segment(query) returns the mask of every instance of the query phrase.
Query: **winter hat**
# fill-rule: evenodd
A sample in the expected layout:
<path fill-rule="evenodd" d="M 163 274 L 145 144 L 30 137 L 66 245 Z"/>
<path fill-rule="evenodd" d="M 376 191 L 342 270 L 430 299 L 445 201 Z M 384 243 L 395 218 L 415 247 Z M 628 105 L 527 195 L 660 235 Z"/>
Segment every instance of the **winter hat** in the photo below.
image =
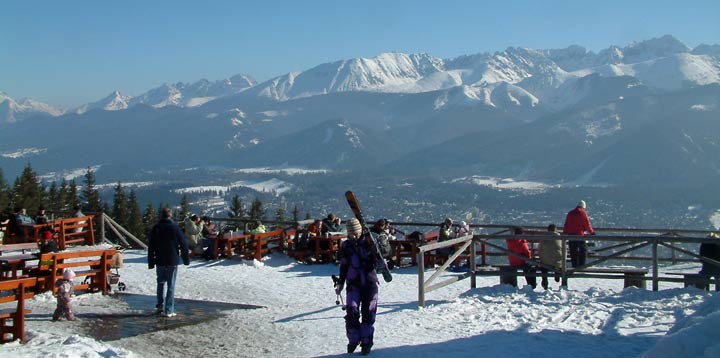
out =
<path fill-rule="evenodd" d="M 44 240 L 47 241 L 52 239 L 53 235 L 52 231 L 48 230 L 44 231 L 43 231 L 42 235 Z"/>
<path fill-rule="evenodd" d="M 69 269 L 65 269 L 63 273 L 63 279 L 67 280 L 71 280 L 75 278 L 76 276 L 76 275 L 73 270 Z"/>
<path fill-rule="evenodd" d="M 347 227 L 347 231 L 348 235 L 355 234 L 359 236 L 362 232 L 362 228 L 360 223 L 358 219 L 356 218 L 351 218 L 351 219 L 347 221 L 346 225 Z"/>
<path fill-rule="evenodd" d="M 577 206 L 579 207 L 586 208 L 586 204 L 584 200 L 580 200 Z"/>

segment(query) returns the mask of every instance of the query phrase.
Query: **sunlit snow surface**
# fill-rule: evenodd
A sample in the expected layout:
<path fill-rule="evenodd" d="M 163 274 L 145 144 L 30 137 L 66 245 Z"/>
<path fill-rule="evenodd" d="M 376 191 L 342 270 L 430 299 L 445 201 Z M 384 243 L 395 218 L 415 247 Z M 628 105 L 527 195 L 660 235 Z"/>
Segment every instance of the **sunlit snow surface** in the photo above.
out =
<path fill-rule="evenodd" d="M 427 308 L 417 308 L 417 267 L 394 269 L 392 283 L 381 282 L 373 357 L 507 357 L 509 349 L 517 357 L 637 357 L 652 349 L 648 357 L 715 356 L 720 349 L 720 333 L 717 329 L 720 304 L 720 295 L 661 282 L 661 290 L 622 289 L 622 280 L 571 279 L 569 289 L 561 291 L 553 280 L 549 291 L 498 285 L 498 277 L 478 277 L 478 288 L 470 290 L 468 279 L 426 294 Z M 336 304 L 330 275 L 337 274 L 337 265 L 301 265 L 281 254 L 272 254 L 261 262 L 240 260 L 192 261 L 190 266 L 179 267 L 176 297 L 187 299 L 264 306 L 253 310 L 226 310 L 219 318 L 194 325 L 162 330 L 107 342 L 98 341 L 80 334 L 83 320 L 102 314 L 124 313 L 114 298 L 97 294 L 78 293 L 73 302 L 79 322 L 50 322 L 50 315 L 55 307 L 55 299 L 49 292 L 36 296 L 26 305 L 34 314 L 27 323 L 28 341 L 25 345 L 10 343 L 0 347 L 0 355 L 16 357 L 60 357 L 64 351 L 83 357 L 185 357 L 209 356 L 258 357 L 345 357 L 344 312 Z M 144 251 L 126 251 L 124 268 L 119 271 L 129 293 L 152 296 L 155 291 L 155 272 L 148 270 Z M 684 267 L 692 271 L 698 267 Z"/>

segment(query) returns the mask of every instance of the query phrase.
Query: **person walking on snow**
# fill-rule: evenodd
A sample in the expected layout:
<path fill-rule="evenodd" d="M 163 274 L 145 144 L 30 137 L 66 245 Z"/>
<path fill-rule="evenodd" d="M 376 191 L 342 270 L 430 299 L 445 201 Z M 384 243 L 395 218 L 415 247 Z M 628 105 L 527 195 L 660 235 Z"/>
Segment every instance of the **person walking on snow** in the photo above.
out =
<path fill-rule="evenodd" d="M 586 202 L 581 199 L 576 208 L 567 213 L 565 223 L 563 226 L 563 234 L 568 235 L 575 235 L 584 236 L 586 232 L 592 235 L 596 235 L 591 225 L 586 210 Z M 584 240 L 569 240 L 569 251 L 571 259 L 571 263 L 572 267 L 577 267 L 585 265 L 587 254 L 587 242 Z"/>
<path fill-rule="evenodd" d="M 71 298 L 74 294 L 74 286 L 72 281 L 77 275 L 70 269 L 66 268 L 63 272 L 63 278 L 56 280 L 55 286 L 57 289 L 57 305 L 52 318 L 53 321 L 57 321 L 61 319 L 66 319 L 70 321 L 75 321 L 76 319 L 71 306 Z"/>
<path fill-rule="evenodd" d="M 161 218 L 151 231 L 149 236 L 148 255 L 148 268 L 152 269 L 157 266 L 156 274 L 157 282 L 157 298 L 156 313 L 168 317 L 172 317 L 176 316 L 174 304 L 174 290 L 178 265 L 181 258 L 184 265 L 189 265 L 188 242 L 177 224 L 171 220 L 172 214 L 170 208 L 164 207 L 161 212 Z M 165 284 L 167 284 L 167 292 L 163 296 Z"/>
<path fill-rule="evenodd" d="M 375 249 L 368 233 L 364 234 L 360 223 L 355 217 L 347 221 L 347 235 L 348 239 L 343 242 L 339 253 L 340 267 L 339 282 L 335 292 L 339 295 L 347 282 L 346 299 L 347 316 L 345 316 L 346 334 L 348 340 L 347 353 L 353 353 L 359 344 L 363 355 L 369 354 L 373 344 L 374 326 L 377 311 L 378 291 L 378 277 L 376 271 Z"/>

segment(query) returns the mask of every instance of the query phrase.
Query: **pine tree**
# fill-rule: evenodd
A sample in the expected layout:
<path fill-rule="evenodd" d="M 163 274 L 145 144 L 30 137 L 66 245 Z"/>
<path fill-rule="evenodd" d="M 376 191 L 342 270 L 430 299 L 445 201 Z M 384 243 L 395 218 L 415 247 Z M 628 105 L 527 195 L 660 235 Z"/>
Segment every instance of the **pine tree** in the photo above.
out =
<path fill-rule="evenodd" d="M 299 210 L 296 204 L 292 212 L 293 216 L 293 221 L 295 222 L 299 221 Z"/>
<path fill-rule="evenodd" d="M 47 204 L 47 209 L 51 210 L 52 211 L 58 211 L 59 209 L 59 194 L 57 185 L 56 181 L 53 181 L 50 186 L 47 196 L 48 197 Z"/>
<path fill-rule="evenodd" d="M 127 229 L 134 235 L 138 238 L 142 236 L 144 232 L 143 217 L 139 205 L 137 197 L 133 189 L 132 191 L 131 189 L 128 199 L 126 207 L 128 211 L 128 218 Z"/>
<path fill-rule="evenodd" d="M 191 212 L 190 207 L 188 196 L 186 194 L 181 198 L 180 208 L 176 213 L 175 217 L 177 222 L 182 222 L 185 218 L 189 216 Z"/>
<path fill-rule="evenodd" d="M 95 186 L 95 176 L 91 168 L 89 166 L 85 175 L 85 185 L 83 188 L 81 198 L 84 203 L 84 209 L 89 212 L 96 213 L 103 211 L 103 205 L 101 201 L 99 192 Z"/>
<path fill-rule="evenodd" d="M 65 201 L 65 210 L 71 211 L 77 205 L 81 205 L 80 199 L 78 195 L 78 190 L 77 185 L 74 179 L 72 179 L 69 184 L 67 188 L 66 196 Z"/>
<path fill-rule="evenodd" d="M 265 214 L 265 210 L 261 201 L 256 197 L 252 203 L 248 215 L 250 220 L 264 220 Z"/>
<path fill-rule="evenodd" d="M 143 215 L 143 222 L 144 228 L 143 233 L 141 237 L 138 237 L 146 243 L 148 242 L 148 235 L 150 231 L 157 221 L 157 217 L 156 212 L 153 206 L 152 202 L 149 202 L 147 206 Z"/>
<path fill-rule="evenodd" d="M 4 211 L 6 215 L 10 210 L 11 210 L 10 205 L 11 192 L 9 187 L 7 183 L 4 178 L 2 168 L 0 168 L 0 211 Z M 5 215 L 1 215 L 4 217 Z"/>
<path fill-rule="evenodd" d="M 127 199 L 122 185 L 119 181 L 115 188 L 114 198 L 113 203 L 111 214 L 114 220 L 124 228 L 128 228 L 128 216 Z"/>
<path fill-rule="evenodd" d="M 69 188 L 67 182 L 63 177 L 63 179 L 58 190 L 57 206 L 56 210 L 61 211 L 70 211 L 71 207 L 68 201 Z"/>
<path fill-rule="evenodd" d="M 306 220 L 308 220 L 312 218 L 311 214 L 309 213 L 311 212 L 306 212 L 305 219 Z"/>
<path fill-rule="evenodd" d="M 278 208 L 276 211 L 276 221 L 280 222 L 284 222 L 286 220 L 285 215 L 285 210 L 282 208 Z"/>
<path fill-rule="evenodd" d="M 239 197 L 238 195 L 234 195 L 232 199 L 230 207 L 230 211 L 228 214 L 230 218 L 235 218 L 240 219 L 244 217 L 245 215 L 245 210 L 244 205 L 242 201 Z"/>
<path fill-rule="evenodd" d="M 44 202 L 44 189 L 37 175 L 30 165 L 29 163 L 24 169 L 20 177 L 17 178 L 14 184 L 12 192 L 12 200 L 16 206 L 28 209 L 28 214 L 33 212 Z"/>

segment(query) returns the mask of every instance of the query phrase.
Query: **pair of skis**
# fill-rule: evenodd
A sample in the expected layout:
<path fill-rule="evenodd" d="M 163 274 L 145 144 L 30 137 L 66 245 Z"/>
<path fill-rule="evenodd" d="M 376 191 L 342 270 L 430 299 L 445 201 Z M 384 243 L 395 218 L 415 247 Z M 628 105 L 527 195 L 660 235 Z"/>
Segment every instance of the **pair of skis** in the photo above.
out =
<path fill-rule="evenodd" d="M 385 282 L 389 282 L 392 281 L 392 277 L 385 259 L 380 251 L 377 239 L 370 230 L 364 218 L 358 201 L 355 195 L 352 191 L 347 191 L 345 194 L 346 199 L 354 215 L 358 219 L 363 229 L 363 235 L 369 235 L 375 248 L 376 268 L 382 275 Z"/>

